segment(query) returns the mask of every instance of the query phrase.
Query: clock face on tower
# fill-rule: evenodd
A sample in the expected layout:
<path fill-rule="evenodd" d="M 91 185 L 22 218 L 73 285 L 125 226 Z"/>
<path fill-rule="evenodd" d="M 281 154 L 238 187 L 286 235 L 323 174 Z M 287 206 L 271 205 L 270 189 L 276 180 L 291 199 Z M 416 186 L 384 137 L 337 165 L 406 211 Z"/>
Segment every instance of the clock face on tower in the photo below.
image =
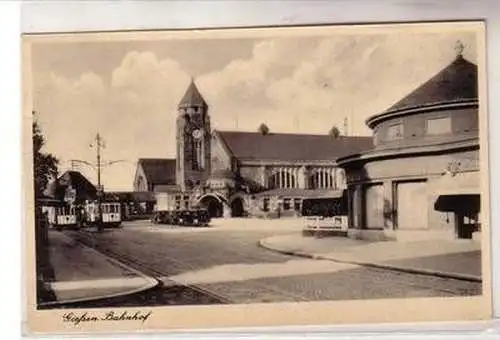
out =
<path fill-rule="evenodd" d="M 196 139 L 201 139 L 201 138 L 203 134 L 201 130 L 199 129 L 195 129 L 192 133 L 193 138 Z"/>

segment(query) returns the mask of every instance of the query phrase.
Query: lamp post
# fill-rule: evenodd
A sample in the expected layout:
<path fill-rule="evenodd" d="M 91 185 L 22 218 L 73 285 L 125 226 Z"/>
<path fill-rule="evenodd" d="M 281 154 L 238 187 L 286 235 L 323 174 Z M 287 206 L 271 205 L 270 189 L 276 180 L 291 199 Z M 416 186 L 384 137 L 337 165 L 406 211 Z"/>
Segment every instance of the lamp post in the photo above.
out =
<path fill-rule="evenodd" d="M 101 153 L 100 155 L 101 148 L 105 148 L 105 144 L 98 132 L 95 138 L 95 143 L 97 158 L 97 164 L 96 162 L 97 168 L 97 227 L 100 232 L 103 228 L 102 221 L 102 214 L 101 203 L 103 191 L 101 184 Z M 94 147 L 91 143 L 89 147 Z"/>

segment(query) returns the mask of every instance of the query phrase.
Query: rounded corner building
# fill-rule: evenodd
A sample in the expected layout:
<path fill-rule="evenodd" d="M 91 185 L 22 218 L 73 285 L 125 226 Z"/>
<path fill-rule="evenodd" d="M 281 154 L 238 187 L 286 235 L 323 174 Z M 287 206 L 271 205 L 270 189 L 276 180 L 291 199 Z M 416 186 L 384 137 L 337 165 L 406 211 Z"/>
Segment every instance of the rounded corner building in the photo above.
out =
<path fill-rule="evenodd" d="M 346 172 L 349 200 L 349 236 L 358 238 L 383 240 L 444 238 L 449 239 L 477 239 L 480 234 L 480 182 L 478 92 L 477 66 L 464 58 L 461 47 L 458 51 L 456 59 L 429 80 L 385 111 L 367 119 L 366 123 L 373 131 L 373 150 L 341 158 L 337 162 Z"/>

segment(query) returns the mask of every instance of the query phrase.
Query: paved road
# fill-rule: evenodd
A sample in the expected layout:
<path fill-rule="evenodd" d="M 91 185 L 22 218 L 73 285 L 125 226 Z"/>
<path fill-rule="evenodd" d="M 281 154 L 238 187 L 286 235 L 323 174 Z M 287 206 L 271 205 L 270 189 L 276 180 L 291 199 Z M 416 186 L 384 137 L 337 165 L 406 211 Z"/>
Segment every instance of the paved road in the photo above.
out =
<path fill-rule="evenodd" d="M 163 280 L 164 286 L 156 292 L 151 292 L 128 303 L 133 305 L 149 304 L 218 303 L 237 303 L 334 300 L 445 296 L 471 295 L 480 294 L 482 286 L 478 283 L 397 272 L 317 260 L 302 259 L 269 251 L 258 246 L 257 242 L 262 238 L 274 235 L 290 233 L 290 230 L 240 229 L 171 229 L 167 227 L 154 227 L 136 224 L 126 225 L 122 229 L 110 230 L 100 233 L 67 231 L 66 234 L 124 262 Z M 171 293 L 180 286 L 194 287 L 216 299 L 191 295 L 190 300 L 182 299 L 175 300 L 179 293 Z M 156 295 L 169 296 L 166 303 Z"/>

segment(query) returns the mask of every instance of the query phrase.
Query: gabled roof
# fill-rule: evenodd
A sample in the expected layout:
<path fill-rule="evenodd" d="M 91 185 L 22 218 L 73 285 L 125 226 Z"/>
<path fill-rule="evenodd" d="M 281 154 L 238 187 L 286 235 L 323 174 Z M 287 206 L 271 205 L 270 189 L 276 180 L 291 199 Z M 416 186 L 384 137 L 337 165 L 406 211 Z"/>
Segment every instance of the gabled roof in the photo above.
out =
<path fill-rule="evenodd" d="M 63 200 L 66 193 L 66 189 L 70 186 L 76 190 L 76 202 L 80 203 L 86 200 L 91 200 L 96 198 L 97 192 L 96 187 L 84 176 L 80 172 L 76 171 L 67 171 L 59 177 L 49 185 L 46 191 L 47 196 L 59 200 Z"/>
<path fill-rule="evenodd" d="M 373 147 L 372 137 L 342 136 L 336 138 L 329 135 L 319 135 L 276 133 L 269 133 L 264 135 L 258 132 L 215 131 L 234 157 L 243 160 L 284 161 L 334 161 L 338 158 L 349 154 L 356 153 L 370 149 Z"/>
<path fill-rule="evenodd" d="M 138 166 L 141 166 L 145 174 L 147 183 L 153 185 L 162 185 L 175 184 L 176 180 L 176 159 L 154 158 L 140 158 L 138 161 Z"/>
<path fill-rule="evenodd" d="M 181 108 L 186 107 L 206 107 L 207 105 L 205 101 L 199 91 L 193 79 L 192 79 L 190 84 L 187 89 L 182 99 L 179 104 L 180 109 Z"/>
<path fill-rule="evenodd" d="M 389 108 L 386 112 L 390 112 L 417 107 L 438 104 L 469 100 L 477 100 L 478 96 L 477 77 L 477 66 L 463 58 L 460 53 L 453 62 L 429 80 L 405 97 Z"/>

